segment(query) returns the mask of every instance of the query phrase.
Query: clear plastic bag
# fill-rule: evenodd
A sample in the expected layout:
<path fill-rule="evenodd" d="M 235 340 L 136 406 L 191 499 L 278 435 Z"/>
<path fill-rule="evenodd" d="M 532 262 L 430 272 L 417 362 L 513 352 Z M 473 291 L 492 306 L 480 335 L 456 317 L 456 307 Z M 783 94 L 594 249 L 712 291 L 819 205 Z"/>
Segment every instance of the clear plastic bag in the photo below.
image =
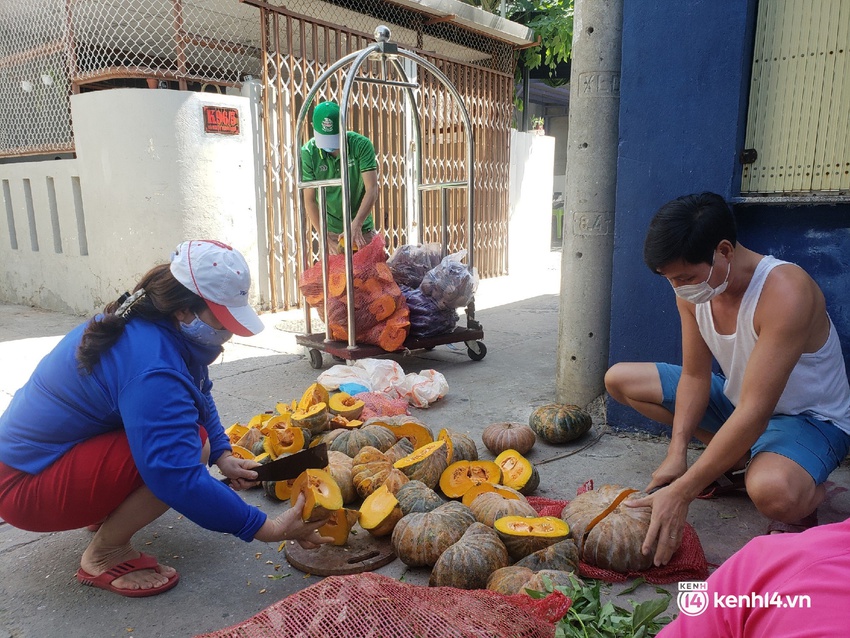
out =
<path fill-rule="evenodd" d="M 397 283 L 412 288 L 418 288 L 425 274 L 440 263 L 442 251 L 440 243 L 431 243 L 422 245 L 401 245 L 390 257 L 387 262 Z"/>
<path fill-rule="evenodd" d="M 465 307 L 473 299 L 479 280 L 476 268 L 470 268 L 460 261 L 466 256 L 466 249 L 447 256 L 435 267 L 426 273 L 419 287 L 422 292 L 433 300 L 439 308 L 445 309 Z"/>

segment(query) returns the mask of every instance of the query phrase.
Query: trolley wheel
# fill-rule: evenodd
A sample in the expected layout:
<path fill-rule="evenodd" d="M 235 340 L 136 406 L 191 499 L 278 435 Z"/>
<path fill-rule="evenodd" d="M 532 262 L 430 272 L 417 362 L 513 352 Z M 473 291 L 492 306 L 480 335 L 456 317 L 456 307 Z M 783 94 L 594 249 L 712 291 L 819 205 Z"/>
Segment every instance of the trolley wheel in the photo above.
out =
<path fill-rule="evenodd" d="M 321 352 L 317 349 L 309 349 L 309 358 L 311 367 L 315 369 L 321 369 L 323 366 L 323 357 Z"/>
<path fill-rule="evenodd" d="M 480 341 L 471 342 L 471 341 L 466 343 L 467 347 L 467 353 L 470 359 L 474 361 L 481 361 L 486 355 L 487 349 L 484 343 Z"/>

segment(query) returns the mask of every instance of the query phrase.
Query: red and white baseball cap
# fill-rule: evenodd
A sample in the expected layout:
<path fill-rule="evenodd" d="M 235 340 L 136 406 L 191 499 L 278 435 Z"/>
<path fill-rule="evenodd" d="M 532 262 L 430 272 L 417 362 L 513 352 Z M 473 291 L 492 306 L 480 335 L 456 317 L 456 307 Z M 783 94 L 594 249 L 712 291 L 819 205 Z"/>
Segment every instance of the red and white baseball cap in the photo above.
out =
<path fill-rule="evenodd" d="M 191 240 L 179 244 L 171 260 L 170 271 L 179 282 L 205 300 L 208 307 L 226 329 L 240 336 L 251 336 L 263 331 L 264 325 L 248 302 L 248 291 L 251 284 L 249 266 L 240 252 L 225 244 L 212 240 Z"/>

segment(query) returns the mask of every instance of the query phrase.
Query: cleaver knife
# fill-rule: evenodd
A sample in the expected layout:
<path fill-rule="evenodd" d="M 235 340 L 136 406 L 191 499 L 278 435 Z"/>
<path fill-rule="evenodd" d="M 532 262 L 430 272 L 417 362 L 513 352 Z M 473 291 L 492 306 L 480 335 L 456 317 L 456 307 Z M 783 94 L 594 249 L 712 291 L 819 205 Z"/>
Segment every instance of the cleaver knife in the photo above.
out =
<path fill-rule="evenodd" d="M 324 469 L 328 464 L 327 445 L 323 443 L 314 447 L 306 449 L 291 455 L 283 457 L 260 466 L 252 468 L 258 474 L 257 481 L 279 481 L 295 479 L 306 469 Z M 224 484 L 230 484 L 230 479 L 224 479 Z"/>

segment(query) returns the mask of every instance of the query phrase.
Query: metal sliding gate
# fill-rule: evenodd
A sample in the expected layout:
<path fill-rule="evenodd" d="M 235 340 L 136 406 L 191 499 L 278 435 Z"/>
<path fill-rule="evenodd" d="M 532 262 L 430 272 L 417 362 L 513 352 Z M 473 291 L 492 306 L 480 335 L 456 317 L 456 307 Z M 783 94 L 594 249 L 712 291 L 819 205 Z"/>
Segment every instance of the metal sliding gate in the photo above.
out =
<path fill-rule="evenodd" d="M 312 85 L 336 61 L 373 43 L 373 35 L 365 31 L 364 16 L 358 16 L 364 31 L 352 29 L 350 16 L 340 15 L 318 17 L 301 14 L 257 0 L 241 0 L 260 9 L 263 70 L 263 133 L 264 141 L 266 222 L 270 287 L 269 298 L 272 310 L 289 309 L 300 305 L 298 286 L 302 265 L 295 164 L 299 159 L 297 116 Z M 462 61 L 424 51 L 422 33 L 401 28 L 393 30 L 414 39 L 410 48 L 440 69 L 461 94 L 472 121 L 475 144 L 474 243 L 476 267 L 483 278 L 507 273 L 509 150 L 510 129 L 513 113 L 513 61 L 511 49 L 501 45 L 497 55 L 486 55 L 471 48 L 448 45 L 444 49 L 478 53 L 478 58 Z M 390 252 L 404 243 L 441 242 L 441 194 L 436 191 L 423 193 L 420 211 L 416 205 L 416 195 L 405 188 L 407 173 L 414 170 L 412 115 L 406 112 L 403 88 L 376 84 L 359 84 L 352 93 L 347 127 L 371 138 L 377 153 L 379 196 L 374 212 L 375 227 L 388 238 Z M 450 96 L 439 83 L 424 73 L 416 96 L 422 124 L 421 170 L 424 182 L 458 181 L 465 172 L 466 143 L 462 125 Z M 463 192 L 449 191 L 448 249 L 453 252 L 466 246 L 467 202 Z M 344 83 L 344 69 L 340 69 L 326 84 L 315 100 L 336 99 Z M 318 243 L 315 238 L 308 244 L 308 264 L 318 260 Z M 416 78 L 416 68 L 408 68 L 407 74 Z"/>

